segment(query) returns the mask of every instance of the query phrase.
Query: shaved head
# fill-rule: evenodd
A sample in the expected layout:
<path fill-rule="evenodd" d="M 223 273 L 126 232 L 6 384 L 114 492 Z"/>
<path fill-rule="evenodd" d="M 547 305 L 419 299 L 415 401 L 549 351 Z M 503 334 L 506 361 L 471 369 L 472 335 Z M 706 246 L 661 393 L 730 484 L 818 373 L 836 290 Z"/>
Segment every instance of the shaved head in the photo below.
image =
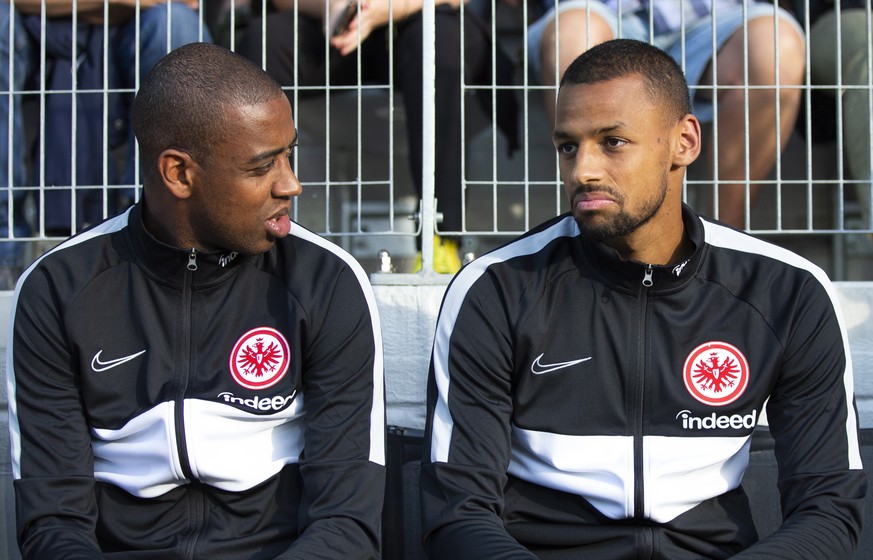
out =
<path fill-rule="evenodd" d="M 196 161 L 207 162 L 215 145 L 224 141 L 228 126 L 225 108 L 261 104 L 284 94 L 279 84 L 264 71 L 245 58 L 222 47 L 206 43 L 192 43 L 172 51 L 158 62 L 141 84 L 134 101 L 132 115 L 133 128 L 139 145 L 145 180 L 157 174 L 156 163 L 160 153 L 171 148 L 186 152 Z"/>

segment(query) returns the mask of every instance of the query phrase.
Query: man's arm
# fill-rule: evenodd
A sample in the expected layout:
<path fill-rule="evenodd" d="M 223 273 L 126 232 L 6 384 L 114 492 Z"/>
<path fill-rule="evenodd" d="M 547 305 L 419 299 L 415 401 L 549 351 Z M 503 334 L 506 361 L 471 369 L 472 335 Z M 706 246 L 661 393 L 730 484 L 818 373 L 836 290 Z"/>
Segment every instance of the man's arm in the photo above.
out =
<path fill-rule="evenodd" d="M 69 349 L 57 296 L 49 280 L 39 268 L 29 275 L 17 294 L 7 353 L 7 378 L 10 414 L 9 419 L 19 543 L 24 559 L 102 558 L 95 534 L 97 510 L 94 492 L 93 460 L 89 430 L 81 404 L 76 372 L 71 369 L 74 362 Z"/>
<path fill-rule="evenodd" d="M 359 10 L 344 31 L 331 38 L 331 44 L 345 57 L 356 50 L 359 44 L 364 42 L 374 30 L 381 28 L 393 21 L 400 21 L 422 10 L 423 0 L 359 0 Z M 314 19 L 323 21 L 325 17 L 326 1 L 329 3 L 327 19 L 330 27 L 338 20 L 349 0 L 273 0 L 273 5 L 279 10 L 292 10 L 296 7 L 300 12 Z M 462 0 L 435 0 L 436 5 L 446 4 L 454 8 L 460 8 Z"/>
<path fill-rule="evenodd" d="M 785 353 L 786 359 L 767 408 L 770 429 L 775 441 L 775 451 L 778 464 L 783 523 L 777 531 L 741 554 L 737 558 L 778 558 L 836 560 L 853 558 L 860 537 L 867 480 L 861 464 L 857 426 L 857 415 L 854 407 L 851 362 L 845 329 L 832 289 L 813 281 L 796 303 L 797 315 Z"/>
<path fill-rule="evenodd" d="M 511 384 L 512 359 L 510 330 L 497 295 L 502 292 L 483 276 L 467 291 L 467 281 L 455 280 L 446 293 L 436 328 L 428 386 L 428 414 L 421 474 L 421 498 L 423 534 L 426 549 L 431 559 L 533 559 L 533 555 L 508 534 L 501 517 L 504 505 L 503 494 L 509 460 L 512 405 Z M 477 266 L 463 270 L 460 277 L 477 275 Z"/>
<path fill-rule="evenodd" d="M 325 1 L 330 5 L 329 13 L 333 13 L 342 9 L 349 0 L 271 0 L 277 10 L 290 11 L 296 7 L 304 14 L 317 19 L 323 18 L 325 11 Z M 393 19 L 398 20 L 421 10 L 423 5 L 423 0 L 393 0 Z M 389 0 L 360 0 L 363 8 L 365 4 L 368 7 L 374 4 L 380 4 L 384 6 L 383 11 L 386 15 L 388 11 Z M 460 7 L 462 0 L 439 0 L 435 0 L 435 5 L 448 4 L 456 8 Z M 463 0 L 465 2 L 470 0 Z"/>
<path fill-rule="evenodd" d="M 303 349 L 303 397 L 306 424 L 304 450 L 300 468 L 303 485 L 299 516 L 300 536 L 280 558 L 378 558 L 380 553 L 380 530 L 385 481 L 385 429 L 383 367 L 380 325 L 372 291 L 363 272 L 346 267 L 326 289 L 321 299 L 329 303 L 314 310 L 307 327 L 308 347 Z"/>

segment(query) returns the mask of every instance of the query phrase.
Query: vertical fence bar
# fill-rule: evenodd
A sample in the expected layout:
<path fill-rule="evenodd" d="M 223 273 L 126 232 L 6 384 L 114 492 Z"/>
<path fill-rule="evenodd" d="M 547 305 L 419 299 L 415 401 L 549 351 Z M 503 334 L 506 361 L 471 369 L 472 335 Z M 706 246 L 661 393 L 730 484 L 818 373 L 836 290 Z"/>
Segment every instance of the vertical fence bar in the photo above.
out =
<path fill-rule="evenodd" d="M 10 10 L 7 33 L 9 38 L 7 63 L 8 73 L 8 96 L 5 101 L 7 108 L 7 127 L 5 131 L 0 132 L 6 135 L 7 141 L 7 156 L 6 167 L 2 172 L 6 174 L 7 180 L 5 189 L 7 200 L 6 211 L 7 235 L 10 240 L 15 237 L 14 232 L 13 206 L 18 203 L 13 200 L 13 188 L 21 185 L 15 185 L 15 179 L 13 171 L 15 165 L 14 126 L 15 119 L 19 117 L 14 112 L 15 71 L 24 71 L 16 69 L 15 60 L 15 0 L 10 0 Z"/>
<path fill-rule="evenodd" d="M 433 234 L 436 230 L 436 214 L 434 205 L 435 189 L 435 54 L 435 7 L 434 0 L 424 0 L 422 8 L 423 30 L 422 82 L 423 94 L 423 121 L 422 132 L 423 136 L 421 221 L 422 225 L 422 271 L 425 275 L 433 273 Z"/>

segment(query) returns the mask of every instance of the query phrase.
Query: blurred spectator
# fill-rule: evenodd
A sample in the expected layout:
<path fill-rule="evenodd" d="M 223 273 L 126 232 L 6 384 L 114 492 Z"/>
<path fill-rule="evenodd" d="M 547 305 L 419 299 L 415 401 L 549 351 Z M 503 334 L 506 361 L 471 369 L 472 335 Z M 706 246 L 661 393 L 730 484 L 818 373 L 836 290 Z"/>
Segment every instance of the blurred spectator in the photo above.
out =
<path fill-rule="evenodd" d="M 261 18 L 253 19 L 241 41 L 239 52 L 262 66 L 283 86 L 324 86 L 327 73 L 330 85 L 352 85 L 357 83 L 357 58 L 351 55 L 361 45 L 361 72 L 363 82 L 388 83 L 392 70 L 395 83 L 402 94 L 406 113 L 411 172 L 419 198 L 422 191 L 422 0 L 367 0 L 354 10 L 348 24 L 334 31 L 348 2 L 344 0 L 329 0 L 330 6 L 326 9 L 325 0 L 272 0 L 266 19 L 266 41 L 262 35 L 263 25 Z M 463 12 L 464 61 L 461 57 L 461 0 L 436 0 L 436 68 L 435 89 L 436 150 L 435 191 L 437 210 L 444 216 L 439 231 L 456 232 L 462 229 L 462 182 L 461 99 L 462 71 L 465 85 L 490 85 L 492 45 L 486 25 L 469 9 Z M 507 137 L 511 152 L 517 145 L 515 99 L 508 90 L 497 90 L 498 125 Z M 457 239 L 443 237 L 434 241 L 434 267 L 437 272 L 452 273 L 461 268 Z M 510 84 L 513 67 L 510 59 L 498 48 L 496 52 L 497 84 Z M 482 89 L 477 96 L 487 115 L 491 114 L 491 92 Z M 393 39 L 394 68 L 389 67 L 389 24 L 394 24 Z M 332 50 L 326 60 L 324 37 L 330 27 Z M 295 41 L 298 66 L 295 70 Z M 266 63 L 262 63 L 262 52 L 266 54 Z M 326 26 L 325 13 L 331 14 Z M 295 20 L 295 5 L 299 14 Z"/>
<path fill-rule="evenodd" d="M 235 50 L 238 43 L 239 30 L 244 27 L 252 10 L 252 0 L 211 0 L 203 3 L 203 18 L 211 32 L 213 42 L 231 50 Z M 253 0 L 257 3 L 262 3 L 264 0 Z"/>
<path fill-rule="evenodd" d="M 0 98 L 0 161 L 5 162 L 0 186 L 5 187 L 1 206 L 7 206 L 10 177 L 14 186 L 43 183 L 48 186 L 132 184 L 135 178 L 133 134 L 128 131 L 129 104 L 133 93 L 117 93 L 118 88 L 132 89 L 165 53 L 184 44 L 201 40 L 210 41 L 209 31 L 199 24 L 198 1 L 139 0 L 140 12 L 136 15 L 136 0 L 99 0 L 79 0 L 74 28 L 73 3 L 68 0 L 45 0 L 46 20 L 42 22 L 42 0 L 16 0 L 13 10 L 7 1 L 0 3 L 0 86 L 4 92 L 34 88 L 49 91 L 98 90 L 94 93 L 76 93 L 74 121 L 72 94 L 45 95 L 45 119 L 40 125 L 42 149 L 35 149 L 31 156 L 32 172 L 29 180 L 25 175 L 25 158 L 20 95 Z M 77 229 L 104 218 L 104 192 L 101 188 L 77 191 L 75 211 L 69 189 L 48 189 L 45 194 L 43 227 L 48 235 L 66 235 L 70 233 L 74 211 Z M 31 232 L 23 216 L 23 193 L 15 192 L 12 212 L 15 236 L 26 236 Z M 23 264 L 21 243 L 4 243 L 2 266 L 18 268 Z M 104 133 L 110 151 L 128 143 L 123 171 L 119 169 L 114 154 L 104 151 Z M 117 211 L 115 197 L 108 197 L 108 214 Z M 0 217 L 4 228 L 0 233 L 8 233 L 6 209 Z M 45 48 L 45 63 L 40 67 L 41 45 Z M 9 131 L 9 110 L 13 113 L 11 135 Z M 8 49 L 14 44 L 12 68 Z M 47 155 L 45 163 L 40 160 L 41 152 Z M 108 46 L 108 55 L 104 55 L 104 41 Z M 104 98 L 104 87 L 110 91 Z M 74 122 L 76 137 L 72 138 Z"/>
<path fill-rule="evenodd" d="M 778 153 L 786 144 L 794 127 L 801 97 L 799 86 L 802 82 L 804 67 L 804 38 L 802 30 L 788 13 L 769 4 L 742 0 L 689 0 L 679 3 L 674 0 L 568 0 L 560 2 L 557 20 L 554 0 L 543 0 L 547 11 L 529 29 L 529 63 L 534 75 L 543 85 L 555 85 L 571 61 L 592 46 L 618 36 L 651 42 L 666 51 L 683 66 L 692 94 L 695 114 L 703 123 L 711 123 L 717 105 L 717 155 L 711 146 L 707 155 L 713 178 L 719 181 L 717 214 L 719 219 L 737 227 L 748 227 L 745 217 L 745 180 L 751 181 L 749 207 L 753 206 L 760 187 L 753 183 L 765 178 L 773 168 Z M 555 90 L 547 89 L 545 93 L 547 110 L 553 122 Z M 712 89 L 703 86 L 718 85 L 718 99 L 712 100 Z M 779 85 L 778 95 L 771 89 L 758 87 Z M 746 103 L 749 126 L 746 130 Z"/>
<path fill-rule="evenodd" d="M 838 10 L 833 0 L 791 0 L 790 7 L 801 24 L 805 26 L 808 6 L 810 55 L 810 74 L 812 85 L 849 86 L 839 90 L 842 99 L 842 117 L 843 151 L 847 178 L 856 182 L 856 192 L 865 228 L 870 228 L 871 135 L 869 74 L 868 13 L 866 0 L 841 0 Z M 833 98 L 838 89 L 815 90 Z"/>
<path fill-rule="evenodd" d="M 13 118 L 10 132 L 10 103 L 14 115 L 21 115 L 21 96 L 11 96 L 10 92 L 23 90 L 29 62 L 27 55 L 28 43 L 18 17 L 12 17 L 12 12 L 8 4 L 4 2 L 0 4 L 0 166 L 0 247 L 0 290 L 7 290 L 12 288 L 24 265 L 24 242 L 5 241 L 12 233 L 16 237 L 26 237 L 31 233 L 24 214 L 25 192 L 18 190 L 13 191 L 11 187 L 24 185 L 25 172 L 23 153 L 24 142 L 21 118 Z M 11 26 L 14 26 L 14 45 L 10 34 Z M 14 77 L 10 63 L 10 53 L 14 71 Z"/>

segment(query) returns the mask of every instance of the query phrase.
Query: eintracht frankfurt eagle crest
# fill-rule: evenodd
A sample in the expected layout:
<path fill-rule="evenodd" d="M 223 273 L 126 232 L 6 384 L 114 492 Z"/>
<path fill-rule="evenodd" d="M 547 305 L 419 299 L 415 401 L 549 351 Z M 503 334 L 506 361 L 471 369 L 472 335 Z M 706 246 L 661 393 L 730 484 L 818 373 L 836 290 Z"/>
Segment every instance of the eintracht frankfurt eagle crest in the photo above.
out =
<path fill-rule="evenodd" d="M 743 394 L 749 382 L 749 367 L 745 356 L 733 345 L 718 341 L 712 341 L 700 345 L 688 355 L 683 368 L 683 377 L 686 388 L 693 397 L 702 403 L 713 406 L 722 406 L 733 402 Z"/>
<path fill-rule="evenodd" d="M 284 376 L 288 369 L 290 360 L 288 343 L 284 336 L 277 330 L 269 327 L 260 327 L 251 330 L 242 335 L 233 348 L 229 360 L 229 369 L 236 382 L 246 388 L 258 390 L 273 386 Z"/>

